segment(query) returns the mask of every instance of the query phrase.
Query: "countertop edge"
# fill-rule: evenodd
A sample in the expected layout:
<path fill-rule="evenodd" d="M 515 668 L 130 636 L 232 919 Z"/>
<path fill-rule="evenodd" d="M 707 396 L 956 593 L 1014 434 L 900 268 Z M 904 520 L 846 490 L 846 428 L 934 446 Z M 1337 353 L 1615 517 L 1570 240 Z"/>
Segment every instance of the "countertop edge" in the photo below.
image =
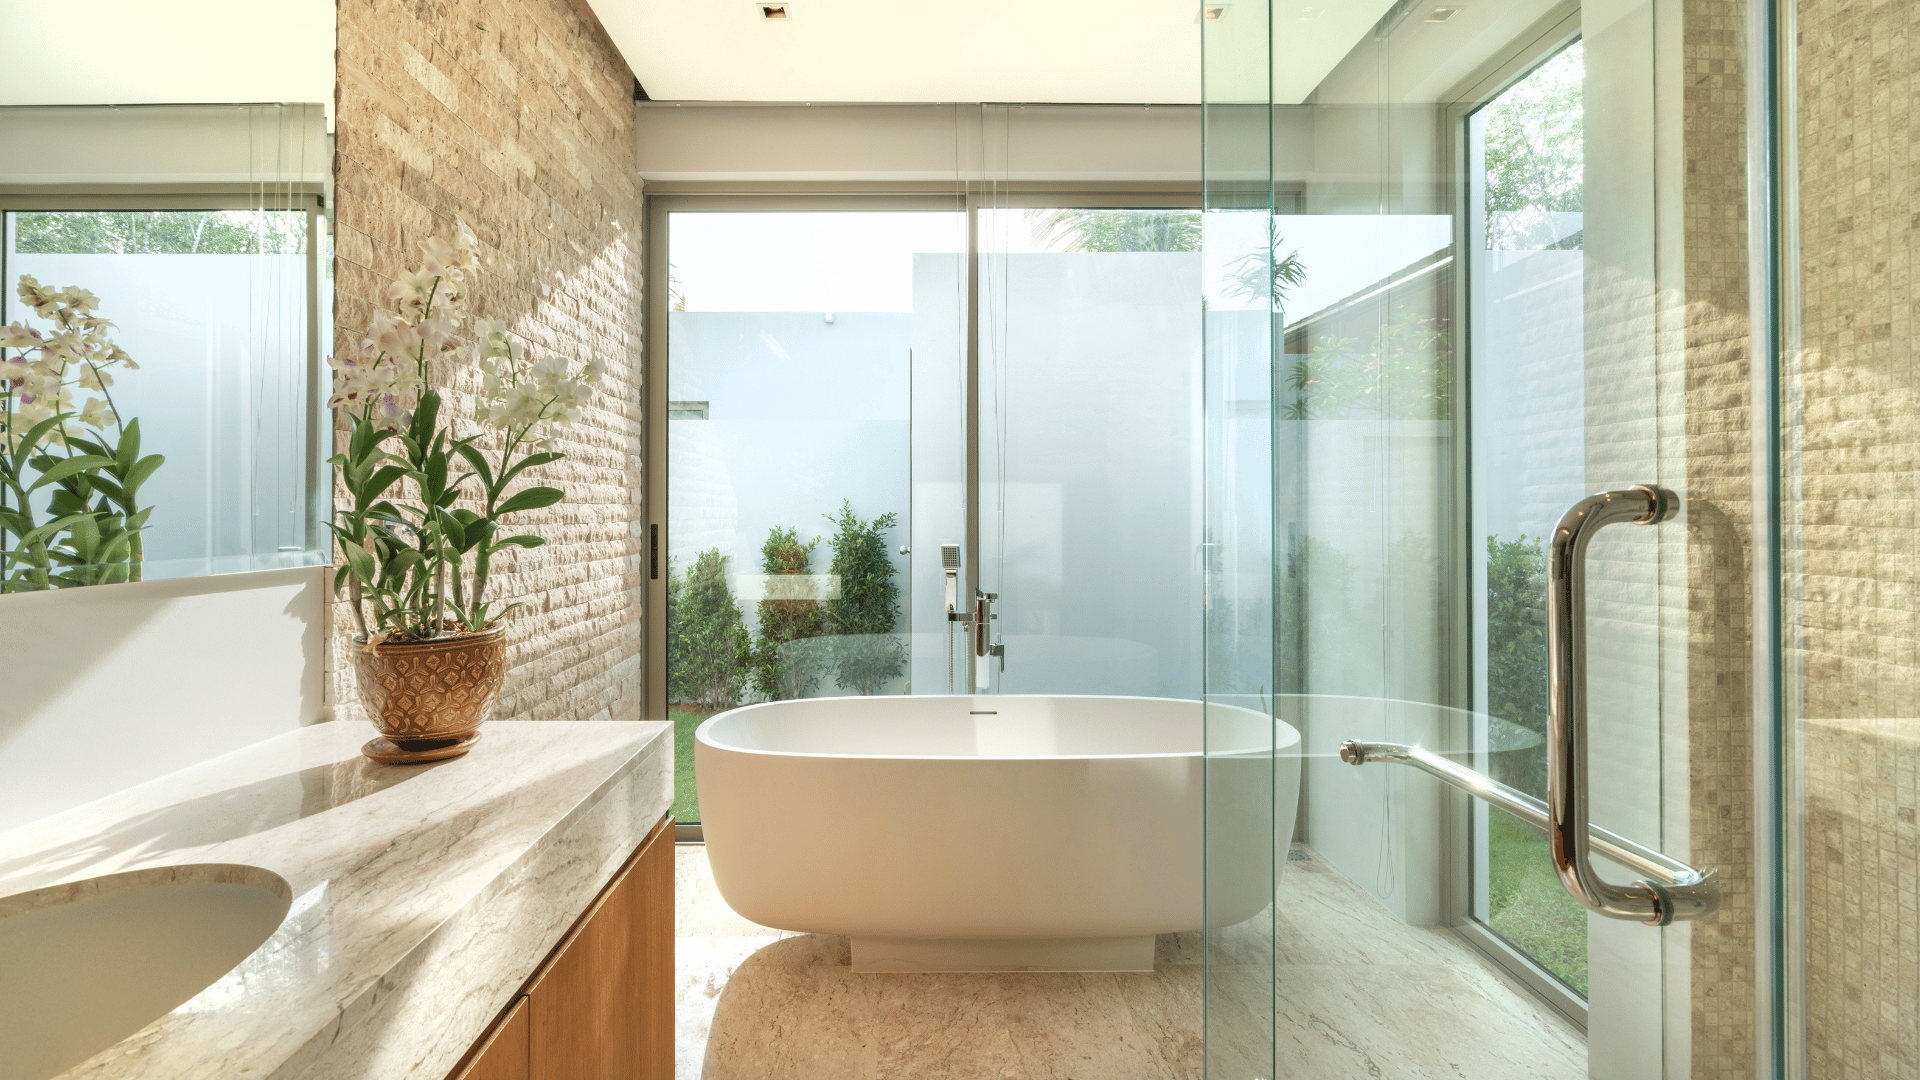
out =
<path fill-rule="evenodd" d="M 569 833 L 610 802 L 624 782 L 643 782 L 646 763 L 673 754 L 672 728 L 662 727 L 571 806 L 481 888 L 473 892 L 387 970 L 372 978 L 356 996 L 340 1005 L 336 1019 L 263 1075 L 267 1080 L 320 1080 L 327 1077 L 372 1077 L 389 1075 L 376 1067 L 372 1072 L 353 1050 L 368 1031 L 367 1025 L 390 1004 L 422 989 L 405 983 L 417 980 L 441 950 L 465 944 L 451 939 L 486 922 L 489 908 L 521 884 L 541 860 L 557 851 Z M 525 967 L 519 977 L 492 990 L 476 1024 L 468 1022 L 435 1026 L 431 1047 L 399 1075 L 433 1078 L 445 1075 L 518 994 L 522 987 L 657 821 L 671 810 L 671 760 L 662 771 L 668 786 L 649 819 L 646 806 L 637 806 L 632 836 L 617 836 L 615 846 L 600 854 L 582 889 L 574 891 L 559 905 L 565 915 L 508 965 Z M 480 987 L 456 993 L 470 1007 Z M 362 1048 L 379 1057 L 392 1048 L 377 1045 Z M 350 1060 L 329 1061 L 339 1051 L 347 1051 Z"/>

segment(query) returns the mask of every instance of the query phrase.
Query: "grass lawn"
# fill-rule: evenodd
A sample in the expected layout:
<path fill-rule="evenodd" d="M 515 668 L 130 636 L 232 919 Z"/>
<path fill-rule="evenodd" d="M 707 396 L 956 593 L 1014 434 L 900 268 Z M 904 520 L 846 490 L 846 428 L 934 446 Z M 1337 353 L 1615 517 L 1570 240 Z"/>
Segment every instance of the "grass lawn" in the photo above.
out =
<path fill-rule="evenodd" d="M 1494 930 L 1584 996 L 1588 992 L 1587 910 L 1564 890 L 1553 871 L 1547 838 L 1505 812 L 1489 811 L 1489 841 L 1490 925 Z"/>
<path fill-rule="evenodd" d="M 710 714 L 671 709 L 670 718 L 675 726 L 675 799 L 672 811 L 676 824 L 694 824 L 700 821 L 697 791 L 695 783 L 695 730 Z"/>

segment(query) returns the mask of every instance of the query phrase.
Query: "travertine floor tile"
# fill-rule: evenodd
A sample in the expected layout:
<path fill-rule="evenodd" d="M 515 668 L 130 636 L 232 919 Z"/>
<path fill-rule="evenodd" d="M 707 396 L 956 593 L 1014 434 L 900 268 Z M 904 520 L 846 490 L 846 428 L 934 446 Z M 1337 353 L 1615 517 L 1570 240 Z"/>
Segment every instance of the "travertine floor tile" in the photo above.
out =
<path fill-rule="evenodd" d="M 846 938 L 791 934 L 749 924 L 728 910 L 711 883 L 703 847 L 678 848 L 680 949 L 677 1080 L 1200 1080 L 1203 1070 L 1202 995 L 1207 947 L 1199 932 L 1161 937 L 1152 973 L 874 975 L 851 972 Z M 1218 935 L 1212 949 L 1212 1024 L 1218 1076 L 1265 1077 L 1270 1069 L 1266 1031 L 1276 1032 L 1277 1080 L 1399 1080 L 1583 1080 L 1585 1043 L 1570 1026 L 1494 972 L 1451 933 L 1403 925 L 1324 861 L 1289 862 L 1274 911 Z M 1268 979 L 1276 939 L 1279 963 Z"/>

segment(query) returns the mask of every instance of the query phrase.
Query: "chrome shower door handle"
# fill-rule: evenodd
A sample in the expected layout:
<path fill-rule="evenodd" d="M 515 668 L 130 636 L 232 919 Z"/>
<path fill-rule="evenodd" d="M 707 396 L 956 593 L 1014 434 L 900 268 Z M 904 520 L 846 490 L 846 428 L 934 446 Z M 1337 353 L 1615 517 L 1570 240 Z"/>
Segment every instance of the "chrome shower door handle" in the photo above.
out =
<path fill-rule="evenodd" d="M 1588 908 L 1608 917 L 1662 925 L 1703 916 L 1720 906 L 1718 884 L 1699 876 L 1669 884 L 1643 879 L 1622 887 L 1602 880 L 1592 867 L 1588 788 L 1589 772 L 1586 677 L 1585 558 L 1591 539 L 1602 527 L 1617 523 L 1652 525 L 1672 518 L 1679 508 L 1675 493 L 1650 485 L 1596 494 L 1581 500 L 1564 514 L 1553 533 L 1548 554 L 1547 647 L 1549 655 L 1548 782 L 1548 829 L 1554 868 L 1565 889 Z"/>

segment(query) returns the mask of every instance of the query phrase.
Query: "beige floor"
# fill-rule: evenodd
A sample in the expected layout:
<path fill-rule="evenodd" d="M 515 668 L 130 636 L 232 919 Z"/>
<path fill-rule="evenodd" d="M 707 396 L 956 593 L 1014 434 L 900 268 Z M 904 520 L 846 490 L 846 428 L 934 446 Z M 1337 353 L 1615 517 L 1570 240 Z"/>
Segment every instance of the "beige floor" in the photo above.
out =
<path fill-rule="evenodd" d="M 786 933 L 745 922 L 727 907 L 712 883 L 703 846 L 677 848 L 678 965 L 677 1080 L 1198 1080 L 1202 1075 L 1200 934 L 1163 935 L 1152 974 L 860 975 L 849 970 L 846 938 Z M 1215 1047 L 1247 1043 L 1231 1031 L 1263 1031 L 1265 1010 L 1278 1010 L 1278 1077 L 1268 1078 L 1263 1051 L 1257 1063 L 1218 1055 L 1211 1076 L 1247 1080 L 1580 1080 L 1586 1076 L 1585 1040 L 1572 1028 L 1500 975 L 1451 933 L 1404 926 L 1316 855 L 1305 860 L 1289 862 L 1280 887 L 1276 950 L 1256 921 L 1222 935 L 1215 967 Z M 1269 950 L 1279 958 L 1275 984 L 1265 982 Z"/>

